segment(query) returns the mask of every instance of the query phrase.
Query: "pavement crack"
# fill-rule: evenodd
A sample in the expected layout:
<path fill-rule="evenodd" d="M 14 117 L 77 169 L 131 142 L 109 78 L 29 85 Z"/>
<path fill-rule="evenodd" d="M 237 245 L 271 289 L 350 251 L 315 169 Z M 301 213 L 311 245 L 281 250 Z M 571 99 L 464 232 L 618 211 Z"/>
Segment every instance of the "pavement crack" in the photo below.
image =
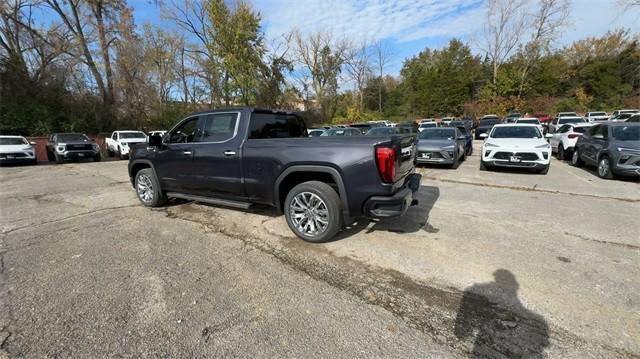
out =
<path fill-rule="evenodd" d="M 613 200 L 631 203 L 640 203 L 640 199 L 604 196 L 582 193 L 567 192 L 540 188 L 536 185 L 532 187 L 515 186 L 473 182 L 440 178 L 427 175 L 423 175 L 423 178 L 441 182 L 468 185 L 482 187 L 487 187 L 501 189 L 507 189 L 516 191 L 533 192 L 537 192 L 553 194 L 560 194 L 579 197 L 584 197 L 598 199 Z"/>
<path fill-rule="evenodd" d="M 598 243 L 607 245 L 624 247 L 630 249 L 640 250 L 640 246 L 626 243 L 622 243 L 603 240 L 596 239 L 585 236 L 584 235 L 576 234 L 565 231 L 564 234 L 568 236 L 572 237 L 585 241 Z"/>

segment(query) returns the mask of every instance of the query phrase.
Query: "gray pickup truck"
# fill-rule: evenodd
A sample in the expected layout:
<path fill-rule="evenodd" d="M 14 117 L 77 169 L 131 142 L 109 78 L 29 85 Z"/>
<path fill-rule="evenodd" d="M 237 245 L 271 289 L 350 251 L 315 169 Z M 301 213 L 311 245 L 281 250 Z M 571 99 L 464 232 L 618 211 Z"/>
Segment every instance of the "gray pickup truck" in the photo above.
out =
<path fill-rule="evenodd" d="M 410 205 L 418 203 L 413 197 L 420 185 L 420 175 L 415 173 L 415 136 L 308 137 L 304 120 L 292 113 L 244 107 L 206 111 L 191 114 L 179 122 L 162 137 L 150 136 L 148 143 L 134 146 L 130 152 L 129 174 L 141 204 L 151 207 L 160 206 L 168 196 L 230 207 L 248 208 L 252 204 L 267 204 L 285 214 L 288 225 L 295 234 L 306 241 L 319 242 L 330 240 L 346 225 L 361 217 L 386 218 L 404 215 Z"/>

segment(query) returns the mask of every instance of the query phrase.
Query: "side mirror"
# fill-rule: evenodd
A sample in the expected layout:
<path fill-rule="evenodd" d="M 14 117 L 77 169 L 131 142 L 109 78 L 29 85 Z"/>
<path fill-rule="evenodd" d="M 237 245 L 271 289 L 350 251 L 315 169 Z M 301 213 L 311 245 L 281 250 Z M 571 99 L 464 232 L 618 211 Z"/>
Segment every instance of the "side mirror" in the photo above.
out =
<path fill-rule="evenodd" d="M 158 147 L 162 145 L 162 137 L 158 135 L 153 135 L 148 137 L 148 145 L 152 147 Z"/>
<path fill-rule="evenodd" d="M 547 133 L 546 135 L 545 133 L 545 138 L 552 138 L 553 136 L 553 134 Z"/>
<path fill-rule="evenodd" d="M 489 137 L 490 136 L 486 133 L 483 133 L 479 135 L 480 138 L 485 139 Z"/>

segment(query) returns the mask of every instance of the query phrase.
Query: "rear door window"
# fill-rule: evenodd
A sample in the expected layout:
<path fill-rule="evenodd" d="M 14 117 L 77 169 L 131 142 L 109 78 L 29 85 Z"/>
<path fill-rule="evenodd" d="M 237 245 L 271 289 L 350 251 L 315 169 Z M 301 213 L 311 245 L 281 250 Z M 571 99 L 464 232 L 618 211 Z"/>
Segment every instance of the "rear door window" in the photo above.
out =
<path fill-rule="evenodd" d="M 261 113 L 253 113 L 250 120 L 249 139 L 287 138 L 306 137 L 306 127 L 303 120 L 295 115 L 287 114 Z"/>
<path fill-rule="evenodd" d="M 196 142 L 221 142 L 229 140 L 235 136 L 238 117 L 238 113 L 220 113 L 216 114 L 210 114 L 200 117 L 202 130 L 201 135 L 196 140 Z"/>

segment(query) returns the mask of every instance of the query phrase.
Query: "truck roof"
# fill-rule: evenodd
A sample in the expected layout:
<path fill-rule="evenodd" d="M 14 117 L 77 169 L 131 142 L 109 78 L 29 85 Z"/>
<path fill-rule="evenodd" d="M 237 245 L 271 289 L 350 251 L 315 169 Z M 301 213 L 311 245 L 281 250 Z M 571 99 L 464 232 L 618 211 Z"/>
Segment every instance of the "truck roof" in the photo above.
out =
<path fill-rule="evenodd" d="M 296 113 L 294 112 L 284 110 L 272 109 L 255 107 L 245 106 L 233 106 L 231 107 L 225 107 L 196 111 L 189 114 L 188 116 L 209 113 L 214 112 L 237 111 L 247 111 L 252 113 L 256 112 L 267 113 L 274 113 L 292 115 Z"/>

